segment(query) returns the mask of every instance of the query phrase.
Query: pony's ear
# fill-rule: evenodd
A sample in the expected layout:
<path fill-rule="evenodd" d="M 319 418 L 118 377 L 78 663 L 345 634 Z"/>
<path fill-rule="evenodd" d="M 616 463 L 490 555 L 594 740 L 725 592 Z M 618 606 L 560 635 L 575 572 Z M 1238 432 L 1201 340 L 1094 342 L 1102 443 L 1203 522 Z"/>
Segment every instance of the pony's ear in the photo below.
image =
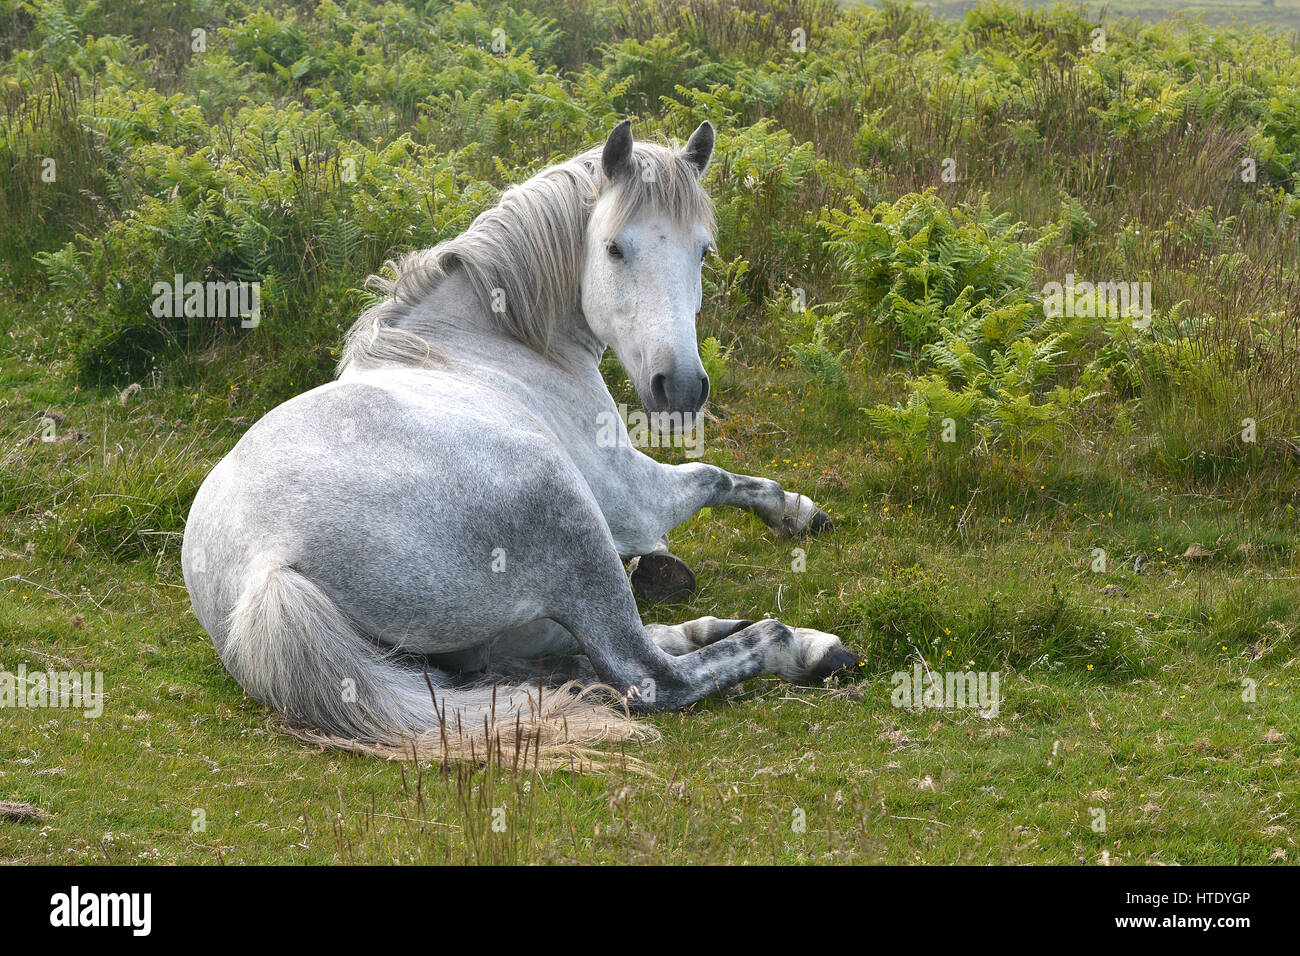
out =
<path fill-rule="evenodd" d="M 697 175 L 703 176 L 709 164 L 715 143 L 715 134 L 712 125 L 706 120 L 699 125 L 689 139 L 684 148 L 683 155 L 697 171 Z"/>
<path fill-rule="evenodd" d="M 603 148 L 601 160 L 602 169 L 607 180 L 613 181 L 630 168 L 631 163 L 633 142 L 630 120 L 623 120 L 612 130 Z"/>

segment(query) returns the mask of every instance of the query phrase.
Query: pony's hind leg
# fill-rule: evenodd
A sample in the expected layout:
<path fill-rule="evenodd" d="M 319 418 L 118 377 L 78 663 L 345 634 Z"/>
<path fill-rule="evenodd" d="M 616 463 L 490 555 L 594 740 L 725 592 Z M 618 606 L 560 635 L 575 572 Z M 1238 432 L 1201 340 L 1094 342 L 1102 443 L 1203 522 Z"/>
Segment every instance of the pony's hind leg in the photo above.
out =
<path fill-rule="evenodd" d="M 834 635 L 790 627 L 777 620 L 746 621 L 705 619 L 671 627 L 642 625 L 630 586 L 610 540 L 578 549 L 568 570 L 582 587 L 567 587 L 555 595 L 560 604 L 550 616 L 575 636 L 590 660 L 596 675 L 642 710 L 673 710 L 751 678 L 774 674 L 793 681 L 816 681 L 858 663 Z"/>

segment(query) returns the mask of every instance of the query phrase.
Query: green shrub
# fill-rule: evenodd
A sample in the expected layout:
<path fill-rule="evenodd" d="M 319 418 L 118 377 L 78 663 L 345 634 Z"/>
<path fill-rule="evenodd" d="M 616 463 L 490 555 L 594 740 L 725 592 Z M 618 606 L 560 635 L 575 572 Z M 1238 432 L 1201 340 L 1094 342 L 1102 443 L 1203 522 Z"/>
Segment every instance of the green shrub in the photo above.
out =
<path fill-rule="evenodd" d="M 976 444 L 1006 442 L 1020 449 L 1052 443 L 1079 407 L 1101 396 L 1102 374 L 1091 367 L 1082 375 L 1063 361 L 1086 329 L 1065 318 L 1049 316 L 1029 285 L 1041 248 L 1059 233 L 1053 225 L 1032 242 L 1019 239 L 1022 227 L 983 209 L 949 209 L 933 191 L 882 204 L 870 213 L 856 205 L 830 213 L 828 248 L 837 256 L 848 278 L 842 309 L 869 319 L 886 332 L 886 341 L 899 340 L 909 349 L 903 356 L 916 372 L 905 380 L 906 400 L 898 405 L 880 404 L 865 411 L 875 430 L 917 455 L 938 445 L 967 450 Z"/>
<path fill-rule="evenodd" d="M 848 384 L 844 366 L 849 350 L 836 347 L 840 340 L 839 327 L 847 315 L 842 312 L 830 313 L 827 305 L 807 305 L 802 298 L 803 290 L 796 291 L 786 287 L 770 302 L 769 313 L 780 327 L 787 347 L 798 363 L 814 380 L 835 391 L 845 390 Z"/>
<path fill-rule="evenodd" d="M 857 315 L 868 318 L 885 331 L 887 343 L 902 343 L 913 357 L 924 345 L 936 342 L 943 328 L 987 316 L 989 325 L 1007 320 L 1006 307 L 1026 303 L 1032 270 L 1041 247 L 1056 234 L 1049 230 L 1033 242 L 1020 241 L 1023 224 L 1010 222 L 1006 216 L 990 216 L 984 207 L 949 209 L 933 189 L 921 194 L 909 194 L 892 203 L 882 203 L 869 212 L 853 200 L 847 210 L 833 209 L 823 224 L 830 238 L 825 245 L 847 275 L 845 307 Z"/>

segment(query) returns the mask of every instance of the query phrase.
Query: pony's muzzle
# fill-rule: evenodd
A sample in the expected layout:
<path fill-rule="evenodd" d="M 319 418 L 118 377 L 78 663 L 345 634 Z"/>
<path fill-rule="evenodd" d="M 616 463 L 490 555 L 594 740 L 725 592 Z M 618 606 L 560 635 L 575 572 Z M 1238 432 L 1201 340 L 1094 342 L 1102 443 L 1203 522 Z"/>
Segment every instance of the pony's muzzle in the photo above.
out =
<path fill-rule="evenodd" d="M 707 374 L 700 371 L 682 374 L 676 373 L 672 374 L 658 373 L 651 378 L 651 398 L 654 405 L 653 411 L 662 411 L 694 414 L 702 408 L 709 394 L 710 384 Z"/>

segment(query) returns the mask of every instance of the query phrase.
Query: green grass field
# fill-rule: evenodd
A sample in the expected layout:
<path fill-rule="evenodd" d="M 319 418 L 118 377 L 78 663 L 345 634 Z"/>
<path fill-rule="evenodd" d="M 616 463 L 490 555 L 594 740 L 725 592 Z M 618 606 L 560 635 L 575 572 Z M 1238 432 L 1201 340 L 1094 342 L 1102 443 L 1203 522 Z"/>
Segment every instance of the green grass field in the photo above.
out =
<path fill-rule="evenodd" d="M 104 671 L 107 703 L 102 718 L 50 710 L 6 710 L 0 750 L 4 797 L 38 806 L 49 819 L 0 827 L 4 859 L 29 862 L 748 861 L 1254 863 L 1294 858 L 1297 710 L 1294 694 L 1295 560 L 1279 515 L 1122 482 L 1098 490 L 1055 479 L 1030 507 L 972 510 L 959 530 L 957 508 L 877 453 L 847 410 L 812 403 L 798 413 L 826 423 L 802 438 L 773 416 L 771 396 L 792 374 L 754 369 L 762 387 L 721 388 L 725 418 L 717 425 L 730 467 L 773 474 L 818 496 L 840 522 L 834 533 L 807 543 L 807 572 L 790 574 L 791 548 L 746 514 L 702 514 L 674 536 L 674 548 L 695 567 L 702 585 L 691 603 L 653 608 L 650 618 L 667 621 L 714 613 L 780 617 L 836 630 L 870 659 L 873 645 L 902 639 L 935 663 L 997 660 L 1011 641 L 1054 657 L 1004 674 L 1000 714 L 896 710 L 885 673 L 836 689 L 794 688 L 774 680 L 755 681 L 740 694 L 652 720 L 664 739 L 630 751 L 654 774 L 519 774 L 413 767 L 309 750 L 277 731 L 277 719 L 245 697 L 224 671 L 189 609 L 176 557 L 177 535 L 155 489 L 185 474 L 192 483 L 238 434 L 222 396 L 142 393 L 125 407 L 111 394 L 67 393 L 48 338 L 12 309 L 6 313 L 5 403 L 19 420 L 31 420 L 55 398 L 66 425 L 96 437 L 20 450 L 36 457 L 22 492 L 45 505 L 46 521 L 82 521 L 75 504 L 121 494 L 138 530 L 114 556 L 115 526 L 98 524 L 99 555 L 4 555 L 3 649 L 6 666 Z M 1124 558 L 1124 568 L 1101 576 L 1090 571 L 1090 548 L 1099 541 Z M 1215 550 L 1199 562 L 1179 559 L 1191 542 Z M 489 829 L 494 807 L 506 807 L 506 833 Z M 1257 681 L 1257 701 L 1242 702 L 1242 679 Z M 792 829 L 796 807 L 806 812 L 806 833 Z M 1097 809 L 1105 810 L 1105 833 L 1090 829 Z M 1130 573 L 1135 555 L 1147 556 L 1143 574 Z"/>
<path fill-rule="evenodd" d="M 428 5 L 210 3 L 116 12 L 45 2 L 29 10 L 0 0 L 1 47 L 0 208 L 10 223 L 0 254 L 0 670 L 103 672 L 104 713 L 0 706 L 0 799 L 29 808 L 0 813 L 0 863 L 430 863 L 555 862 L 1275 864 L 1299 860 L 1300 756 L 1297 423 L 1300 232 L 1293 176 L 1300 171 L 1300 54 L 1270 33 L 1243 31 L 1215 41 L 1111 23 L 1105 60 L 1079 54 L 1096 19 L 993 5 L 951 24 L 907 6 L 844 12 L 817 2 L 614 6 L 600 2 Z M 706 510 L 671 535 L 701 585 L 690 601 L 642 608 L 647 621 L 771 616 L 840 634 L 866 661 L 857 680 L 812 689 L 762 679 L 685 711 L 646 719 L 662 737 L 613 751 L 604 773 L 387 762 L 304 747 L 227 675 L 190 609 L 177 558 L 188 505 L 206 473 L 265 410 L 328 378 L 362 281 L 388 254 L 456 233 L 506 185 L 595 141 L 618 115 L 679 139 L 707 114 L 721 130 L 708 186 L 719 202 L 719 255 L 708 267 L 700 339 L 717 338 L 705 460 L 812 495 L 837 523 L 824 537 L 782 541 L 744 512 Z M 145 289 L 175 273 L 262 279 L 266 316 L 255 331 L 151 320 Z M 1150 337 L 1087 319 L 1060 326 L 1038 320 L 1037 289 L 1067 274 L 1152 281 L 1157 308 Z M 999 712 L 894 707 L 891 676 L 914 665 L 1001 675 Z M 898 225 L 905 195 L 935 189 L 923 242 Z M 806 61 L 785 50 L 790 24 L 813 23 Z M 176 52 L 194 22 L 208 27 L 207 53 Z M 951 351 L 979 356 L 982 373 L 952 372 Z M 1242 155 L 1258 160 L 1259 182 L 1234 179 Z M 608 379 L 619 400 L 635 400 L 613 361 Z M 955 447 L 936 437 L 944 415 L 960 424 Z M 490 47 L 498 23 L 514 45 L 500 57 Z M 62 170 L 42 193 L 41 158 Z M 354 184 L 337 174 L 351 156 L 362 172 Z M 940 176 L 947 157 L 963 172 L 955 183 Z M 789 308 L 796 286 L 814 308 Z"/>

